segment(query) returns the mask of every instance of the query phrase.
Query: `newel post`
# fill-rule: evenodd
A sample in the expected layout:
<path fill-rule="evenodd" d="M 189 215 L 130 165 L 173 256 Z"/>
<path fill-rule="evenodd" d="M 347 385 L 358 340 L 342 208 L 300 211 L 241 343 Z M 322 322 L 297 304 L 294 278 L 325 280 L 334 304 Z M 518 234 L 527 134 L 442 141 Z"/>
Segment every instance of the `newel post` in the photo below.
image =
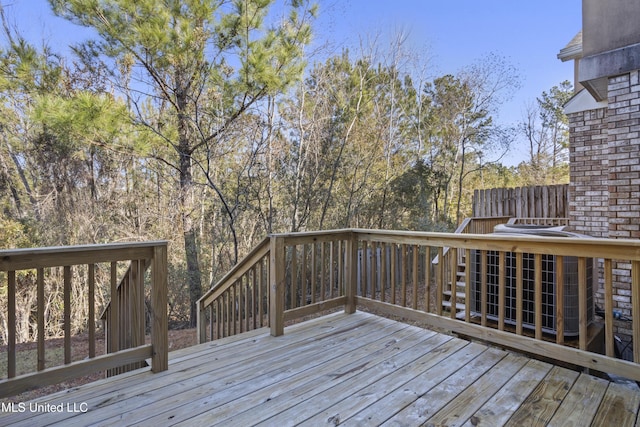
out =
<path fill-rule="evenodd" d="M 204 301 L 201 299 L 197 301 L 197 322 L 198 344 L 206 342 L 206 310 L 204 306 Z M 213 331 L 211 331 L 211 336 L 213 340 Z"/>
<path fill-rule="evenodd" d="M 286 265 L 284 238 L 277 236 L 271 236 L 270 241 L 270 267 L 269 290 L 269 323 L 272 336 L 279 336 L 284 334 L 284 308 Z"/>
<path fill-rule="evenodd" d="M 152 306 L 151 339 L 153 351 L 152 358 L 152 372 L 158 372 L 163 371 L 168 369 L 168 329 L 167 296 L 168 292 L 167 261 L 167 243 L 153 247 L 152 275 L 152 279 L 151 302 Z"/>
<path fill-rule="evenodd" d="M 353 314 L 356 310 L 357 276 L 358 254 L 358 236 L 356 232 L 352 232 L 349 239 L 347 240 L 346 251 L 346 262 L 345 275 L 346 279 L 345 288 L 346 301 L 345 306 L 345 314 Z"/>

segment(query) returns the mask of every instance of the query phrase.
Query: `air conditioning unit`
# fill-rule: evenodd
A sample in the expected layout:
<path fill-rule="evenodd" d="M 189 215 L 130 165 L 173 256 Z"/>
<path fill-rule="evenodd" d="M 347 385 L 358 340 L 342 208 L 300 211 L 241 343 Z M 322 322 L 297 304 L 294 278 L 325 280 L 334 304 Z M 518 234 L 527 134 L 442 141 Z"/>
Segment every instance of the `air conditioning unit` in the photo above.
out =
<path fill-rule="evenodd" d="M 579 335 L 578 261 L 578 257 L 563 256 L 564 316 L 564 337 L 573 337 Z M 556 294 L 558 263 L 555 255 L 542 255 L 542 331 L 551 334 L 557 334 L 556 316 L 557 312 Z M 524 253 L 522 259 L 523 293 L 522 297 L 523 305 L 522 324 L 524 328 L 535 329 L 535 254 Z M 486 251 L 486 276 L 487 292 L 486 311 L 488 319 L 497 321 L 499 313 L 499 282 L 500 260 L 498 251 Z M 509 252 L 505 254 L 504 270 L 506 275 L 505 309 L 504 318 L 507 324 L 516 325 L 516 253 Z M 565 231 L 561 227 L 521 226 L 500 225 L 494 229 L 494 233 L 516 235 L 526 238 L 522 235 L 535 235 L 565 237 L 590 237 Z M 471 259 L 466 262 L 471 268 L 471 305 L 474 315 L 480 315 L 482 306 L 481 301 L 481 288 L 482 278 L 481 274 L 482 252 L 478 250 L 471 250 Z M 593 289 L 593 259 L 586 259 L 587 301 L 587 323 L 593 322 L 594 316 Z"/>

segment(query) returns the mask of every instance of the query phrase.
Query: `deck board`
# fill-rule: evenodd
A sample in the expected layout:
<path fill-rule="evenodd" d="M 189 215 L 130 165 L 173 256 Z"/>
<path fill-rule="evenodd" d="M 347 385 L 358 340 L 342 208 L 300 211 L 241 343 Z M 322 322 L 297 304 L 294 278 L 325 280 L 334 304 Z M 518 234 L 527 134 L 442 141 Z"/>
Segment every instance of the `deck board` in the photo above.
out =
<path fill-rule="evenodd" d="M 45 397 L 39 403 L 87 405 L 88 412 L 0 413 L 0 425 L 146 425 L 223 426 L 362 425 L 448 425 L 482 426 L 517 425 L 634 425 L 638 419 L 640 389 L 614 383 L 498 349 L 361 312 L 350 315 L 338 313 L 288 327 L 282 337 L 271 337 L 265 328 L 170 353 L 169 370 L 155 374 L 145 369 L 110 378 Z"/>
<path fill-rule="evenodd" d="M 535 360 L 529 360 L 527 364 L 496 393 L 466 421 L 463 427 L 496 426 L 505 424 L 522 403 L 532 392 L 535 388 L 544 378 L 552 367 L 550 364 Z"/>
<path fill-rule="evenodd" d="M 607 424 L 623 427 L 634 426 L 637 418 L 637 409 L 640 404 L 640 395 L 634 393 L 626 386 L 614 383 L 609 383 L 607 390 L 596 415 L 594 418 L 593 425 L 603 425 Z"/>

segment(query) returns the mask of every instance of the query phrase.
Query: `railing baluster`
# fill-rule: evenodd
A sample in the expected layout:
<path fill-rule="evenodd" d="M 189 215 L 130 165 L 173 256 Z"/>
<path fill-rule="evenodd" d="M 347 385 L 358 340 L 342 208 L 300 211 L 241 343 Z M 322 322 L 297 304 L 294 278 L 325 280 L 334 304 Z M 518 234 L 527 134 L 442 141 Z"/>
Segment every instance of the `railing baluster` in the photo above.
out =
<path fill-rule="evenodd" d="M 338 266 L 337 268 L 338 270 L 337 275 L 338 295 L 346 295 L 345 284 L 345 280 L 344 276 L 345 276 L 344 268 L 345 246 L 345 241 L 341 239 L 338 243 L 338 258 L 337 262 Z"/>
<path fill-rule="evenodd" d="M 615 340 L 613 334 L 613 261 L 607 257 L 604 261 L 604 318 L 605 352 L 608 357 L 615 357 Z M 635 304 L 634 307 L 638 307 Z"/>
<path fill-rule="evenodd" d="M 431 310 L 431 284 L 432 276 L 431 271 L 432 267 L 431 252 L 431 246 L 425 246 L 424 267 L 425 294 L 424 296 L 425 300 L 424 302 L 425 306 L 425 312 L 429 313 Z"/>
<path fill-rule="evenodd" d="M 266 326 L 271 327 L 271 319 L 270 315 L 271 301 L 272 296 L 270 291 L 271 269 L 272 269 L 271 260 L 272 258 L 269 252 L 265 257 L 265 262 L 264 266 L 265 270 L 264 279 L 264 284 L 263 289 L 265 293 L 266 297 L 265 315 L 266 319 Z"/>
<path fill-rule="evenodd" d="M 390 246 L 390 256 L 391 260 L 390 261 L 391 269 L 390 273 L 391 285 L 390 295 L 391 299 L 391 304 L 396 304 L 396 276 L 397 250 L 397 246 L 394 242 Z"/>
<path fill-rule="evenodd" d="M 120 306 L 120 302 L 117 291 L 118 280 L 117 279 L 117 262 L 111 262 L 110 269 L 110 282 L 111 302 L 110 306 L 111 316 L 109 329 L 110 331 L 110 336 L 108 348 L 108 353 L 119 351 L 119 327 L 120 315 L 119 310 Z"/>
<path fill-rule="evenodd" d="M 328 274 L 329 298 L 334 298 L 335 276 L 335 267 L 334 263 L 335 261 L 335 253 L 336 247 L 333 241 L 329 241 L 329 250 L 330 254 L 329 255 Z"/>
<path fill-rule="evenodd" d="M 357 276 L 358 254 L 358 241 L 355 234 L 351 233 L 346 243 L 345 252 L 346 259 L 345 272 L 345 290 L 344 290 L 346 298 L 345 313 L 352 314 L 356 312 L 356 305 L 355 301 L 357 296 Z"/>
<path fill-rule="evenodd" d="M 96 328 L 95 323 L 95 264 L 87 264 L 88 272 L 88 323 L 89 345 L 89 357 L 93 359 L 96 355 L 96 343 L 95 332 Z M 40 277 L 40 269 L 38 273 Z"/>
<path fill-rule="evenodd" d="M 321 290 L 320 291 L 320 296 L 319 301 L 323 301 L 326 300 L 326 246 L 325 242 L 320 242 L 320 246 L 321 250 L 320 255 L 320 279 L 321 277 L 320 286 Z"/>
<path fill-rule="evenodd" d="M 522 335 L 523 331 L 523 263 L 523 253 L 517 251 L 516 256 L 516 335 Z"/>
<path fill-rule="evenodd" d="M 401 271 L 401 305 L 406 308 L 407 304 L 406 297 L 407 273 L 407 245 L 403 243 L 402 245 L 401 260 L 400 273 Z"/>
<path fill-rule="evenodd" d="M 8 350 L 7 359 L 8 366 L 7 368 L 8 378 L 12 378 L 16 376 L 16 271 L 9 271 L 8 274 L 8 332 Z"/>
<path fill-rule="evenodd" d="M 240 331 L 248 331 L 248 297 L 249 299 L 248 279 L 246 275 L 243 275 L 240 279 L 239 285 L 241 294 L 241 297 L 239 303 L 242 308 L 240 317 L 241 321 Z"/>
<path fill-rule="evenodd" d="M 582 350 L 587 350 L 588 333 L 587 326 L 587 289 L 586 266 L 586 258 L 582 257 L 578 257 L 578 287 L 579 327 L 579 348 Z"/>
<path fill-rule="evenodd" d="M 560 255 L 555 257 L 556 273 L 555 293 L 556 301 L 556 344 L 564 344 L 564 309 L 565 305 L 564 286 L 564 257 Z"/>
<path fill-rule="evenodd" d="M 222 337 L 224 333 L 223 316 L 223 298 L 218 298 L 215 303 L 216 321 L 216 338 L 218 339 Z"/>
<path fill-rule="evenodd" d="M 366 298 L 368 291 L 368 242 L 363 239 L 361 247 L 361 253 L 362 253 L 361 257 L 360 278 L 361 282 L 360 289 L 360 295 Z"/>
<path fill-rule="evenodd" d="M 534 257 L 534 288 L 535 324 L 535 337 L 538 341 L 542 339 L 542 321 L 543 317 L 542 308 L 542 254 L 536 253 Z"/>
<path fill-rule="evenodd" d="M 456 292 L 457 288 L 456 286 L 457 272 L 458 252 L 458 248 L 454 247 L 451 247 L 449 252 L 450 268 L 450 305 L 450 318 L 455 320 L 456 316 Z"/>
<path fill-rule="evenodd" d="M 502 331 L 505 326 L 505 310 L 506 288 L 506 253 L 503 251 L 499 251 L 499 273 L 498 288 L 498 329 Z"/>
<path fill-rule="evenodd" d="M 250 330 L 249 315 L 249 302 L 251 294 L 250 289 L 250 279 L 248 274 L 243 275 L 244 299 L 244 315 L 245 331 Z"/>
<path fill-rule="evenodd" d="M 311 245 L 311 285 L 310 283 L 311 289 L 311 304 L 315 304 L 316 300 L 317 280 L 317 243 L 313 242 Z"/>
<path fill-rule="evenodd" d="M 632 281 L 631 285 L 632 291 L 632 307 L 636 310 L 640 307 L 640 261 L 633 260 L 631 275 Z M 635 363 L 640 363 L 640 314 L 634 310 L 632 319 L 633 359 Z"/>
<path fill-rule="evenodd" d="M 232 324 L 232 312 L 231 308 L 232 302 L 232 295 L 233 285 L 225 293 L 225 321 L 226 331 L 225 336 L 231 336 L 232 328 L 231 330 Z"/>
<path fill-rule="evenodd" d="M 417 310 L 418 306 L 418 255 L 419 249 L 418 245 L 413 245 L 412 249 L 413 253 L 412 254 L 413 268 L 412 272 L 413 288 L 413 299 L 412 308 Z"/>
<path fill-rule="evenodd" d="M 44 269 L 39 267 L 37 270 L 37 340 L 37 370 L 40 371 L 44 370 L 46 366 L 45 360 L 45 323 L 44 312 L 45 308 Z M 94 354 L 95 352 L 95 341 L 94 343 Z"/>
<path fill-rule="evenodd" d="M 471 249 L 465 249 L 465 262 L 467 263 L 465 266 L 465 322 L 470 323 L 471 321 L 471 267 L 467 264 L 471 262 Z"/>
<path fill-rule="evenodd" d="M 309 294 L 308 292 L 307 269 L 307 257 L 308 245 L 303 243 L 302 247 L 301 268 L 301 282 L 300 286 L 301 290 L 301 306 L 306 306 L 308 303 L 307 299 Z"/>
<path fill-rule="evenodd" d="M 438 315 L 442 315 L 443 307 L 442 308 L 443 296 L 443 285 L 445 278 L 445 273 L 444 248 L 442 247 L 438 247 L 438 259 L 436 275 L 436 302 L 435 313 Z"/>
<path fill-rule="evenodd" d="M 215 339 L 214 336 L 213 329 L 215 324 L 213 320 L 214 308 L 214 304 L 216 303 L 214 303 L 205 308 L 204 310 L 205 316 L 205 320 L 204 318 L 203 323 L 206 319 L 207 313 L 209 316 L 209 322 L 208 326 L 209 332 L 209 341 L 213 341 Z M 208 331 L 204 331 L 205 337 L 204 341 L 200 342 L 202 343 L 206 341 L 207 341 L 206 336 L 206 332 Z"/>
<path fill-rule="evenodd" d="M 144 325 L 141 316 L 144 312 L 140 310 L 141 308 L 140 302 L 142 301 L 141 276 L 142 264 L 137 260 L 131 261 L 131 276 L 130 291 L 131 335 L 131 342 L 129 347 L 135 347 L 144 342 Z"/>
<path fill-rule="evenodd" d="M 233 287 L 233 334 L 235 335 L 238 333 L 241 326 L 240 324 L 240 287 L 237 279 Z"/>
<path fill-rule="evenodd" d="M 376 298 L 377 276 L 376 277 L 377 271 L 377 242 L 372 241 L 370 245 L 371 257 L 369 274 L 370 280 L 370 287 L 369 296 L 372 300 Z"/>
<path fill-rule="evenodd" d="M 264 326 L 264 302 L 265 288 L 269 288 L 264 286 L 264 274 L 263 267 L 264 259 L 258 263 L 258 286 L 259 302 L 258 306 L 259 326 L 262 327 Z"/>
<path fill-rule="evenodd" d="M 67 364 L 71 363 L 72 354 L 71 353 L 71 266 L 64 266 L 64 283 L 63 287 L 64 297 L 64 347 L 64 363 Z"/>
<path fill-rule="evenodd" d="M 487 304 L 488 300 L 487 283 L 487 250 L 480 250 L 481 258 L 481 293 L 480 297 L 481 303 L 481 325 L 486 327 L 487 323 Z"/>
<path fill-rule="evenodd" d="M 387 249 L 388 245 L 385 243 L 381 243 L 381 260 L 380 283 L 380 300 L 384 303 L 386 300 L 387 276 Z"/>
<path fill-rule="evenodd" d="M 291 263 L 290 280 L 291 278 L 290 287 L 290 303 L 289 308 L 297 308 L 297 298 L 298 300 L 297 293 L 297 246 L 292 244 L 291 249 Z"/>
<path fill-rule="evenodd" d="M 258 283 L 256 275 L 257 273 L 257 267 L 254 265 L 251 269 L 251 278 L 252 300 L 251 312 L 252 320 L 252 325 L 253 329 L 257 329 L 258 326 L 257 311 L 259 303 L 258 302 L 258 292 L 257 283 Z"/>

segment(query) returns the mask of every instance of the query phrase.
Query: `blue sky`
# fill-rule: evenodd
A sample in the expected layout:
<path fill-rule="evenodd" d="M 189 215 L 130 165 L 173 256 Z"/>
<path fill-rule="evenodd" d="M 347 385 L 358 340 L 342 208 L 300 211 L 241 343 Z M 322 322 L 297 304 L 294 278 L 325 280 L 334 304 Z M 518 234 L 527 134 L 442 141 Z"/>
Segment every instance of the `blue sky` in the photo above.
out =
<path fill-rule="evenodd" d="M 505 124 L 514 124 L 522 119 L 524 105 L 563 80 L 573 79 L 573 63 L 561 63 L 556 56 L 581 28 L 581 0 L 334 0 L 318 0 L 320 15 L 315 27 L 318 41 L 329 40 L 338 52 L 343 46 L 357 50 L 360 38 L 378 35 L 382 44 L 399 31 L 408 33 L 407 47 L 413 52 L 429 58 L 429 73 L 436 76 L 455 72 L 491 53 L 504 57 L 517 68 L 523 84 L 511 101 L 502 106 L 498 120 Z M 53 48 L 64 51 L 68 44 L 84 38 L 90 33 L 53 16 L 46 0 L 1 0 L 5 7 L 8 18 L 19 27 L 21 32 L 31 40 L 36 41 L 45 38 Z M 514 147 L 513 153 L 504 161 L 508 164 L 515 164 L 520 160 L 518 148 Z"/>
<path fill-rule="evenodd" d="M 410 33 L 408 42 L 415 51 L 431 57 L 432 70 L 435 75 L 451 74 L 491 53 L 504 57 L 517 68 L 523 85 L 501 109 L 498 119 L 501 123 L 514 125 L 522 119 L 525 105 L 564 80 L 573 81 L 573 62 L 564 63 L 557 59 L 557 53 L 578 33 L 582 25 L 582 0 L 576 0 L 382 0 L 344 0 L 335 2 L 320 1 L 321 15 L 320 21 L 334 40 L 353 46 L 358 43 L 358 35 L 380 32 L 387 38 L 401 30 Z M 503 162 L 512 166 L 521 160 L 524 146 L 516 144 Z M 323 6 L 331 12 L 322 17 Z"/>

